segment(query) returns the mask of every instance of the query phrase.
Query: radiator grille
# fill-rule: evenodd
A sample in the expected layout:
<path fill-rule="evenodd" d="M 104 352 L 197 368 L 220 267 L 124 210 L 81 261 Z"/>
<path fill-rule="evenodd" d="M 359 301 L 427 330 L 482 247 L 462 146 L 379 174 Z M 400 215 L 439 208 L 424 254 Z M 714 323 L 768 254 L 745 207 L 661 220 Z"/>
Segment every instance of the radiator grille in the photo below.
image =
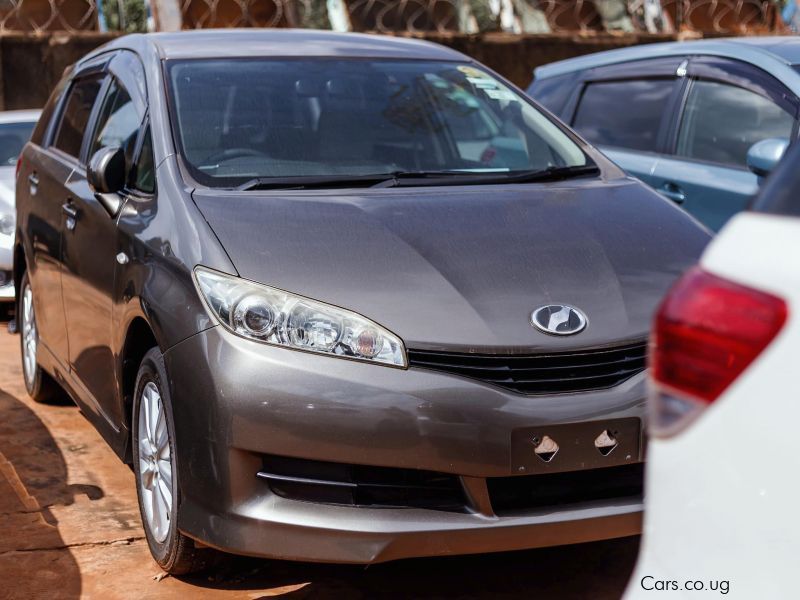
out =
<path fill-rule="evenodd" d="M 409 366 L 437 370 L 479 380 L 525 394 L 565 393 L 609 388 L 619 384 L 645 369 L 646 357 L 646 342 L 610 348 L 572 352 L 545 354 L 515 355 L 452 353 L 414 350 L 408 350 Z"/>

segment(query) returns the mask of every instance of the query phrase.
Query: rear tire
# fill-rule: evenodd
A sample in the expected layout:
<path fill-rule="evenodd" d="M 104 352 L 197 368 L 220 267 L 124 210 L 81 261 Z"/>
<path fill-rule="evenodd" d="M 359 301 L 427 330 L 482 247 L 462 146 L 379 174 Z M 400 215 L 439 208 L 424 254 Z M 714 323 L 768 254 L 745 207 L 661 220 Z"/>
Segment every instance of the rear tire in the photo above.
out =
<path fill-rule="evenodd" d="M 153 348 L 145 354 L 138 372 L 133 401 L 132 438 L 133 467 L 142 522 L 148 544 L 153 558 L 163 570 L 172 575 L 181 575 L 198 572 L 206 568 L 213 556 L 213 550 L 206 548 L 197 548 L 193 540 L 177 530 L 177 513 L 181 498 L 177 468 L 175 434 L 167 376 L 162 355 L 158 348 Z"/>
<path fill-rule="evenodd" d="M 57 404 L 64 403 L 66 396 L 64 392 L 56 382 L 39 366 L 38 357 L 39 342 L 38 329 L 36 325 L 35 306 L 33 294 L 27 271 L 23 275 L 20 286 L 19 303 L 17 307 L 17 316 L 19 327 L 23 376 L 27 392 L 32 399 L 38 403 Z"/>

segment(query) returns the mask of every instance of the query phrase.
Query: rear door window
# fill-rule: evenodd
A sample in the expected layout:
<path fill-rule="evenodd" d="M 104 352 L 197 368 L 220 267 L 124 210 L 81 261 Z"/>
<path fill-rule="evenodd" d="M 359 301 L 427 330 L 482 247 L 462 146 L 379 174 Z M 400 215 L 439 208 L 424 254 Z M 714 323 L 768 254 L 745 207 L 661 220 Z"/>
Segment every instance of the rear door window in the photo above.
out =
<path fill-rule="evenodd" d="M 595 145 L 608 146 L 641 151 L 656 151 L 659 131 L 667 104 L 675 85 L 675 78 L 646 79 L 589 83 L 584 90 L 573 120 L 573 127 L 584 137 Z"/>
<path fill-rule="evenodd" d="M 79 158 L 85 132 L 94 105 L 96 101 L 103 83 L 102 76 L 96 75 L 76 80 L 70 89 L 53 144 L 56 148 L 73 157 Z"/>
<path fill-rule="evenodd" d="M 754 143 L 769 138 L 791 138 L 794 126 L 794 117 L 772 101 L 764 96 L 743 88 L 721 82 L 698 80 L 692 84 L 681 120 L 676 151 L 677 155 L 689 158 L 745 168 L 747 152 Z"/>
<path fill-rule="evenodd" d="M 59 81 L 50 96 L 43 110 L 32 134 L 31 141 L 38 145 L 42 145 L 45 139 L 45 136 L 52 121 L 55 110 L 59 103 L 69 82 L 72 70 L 68 69 Z"/>

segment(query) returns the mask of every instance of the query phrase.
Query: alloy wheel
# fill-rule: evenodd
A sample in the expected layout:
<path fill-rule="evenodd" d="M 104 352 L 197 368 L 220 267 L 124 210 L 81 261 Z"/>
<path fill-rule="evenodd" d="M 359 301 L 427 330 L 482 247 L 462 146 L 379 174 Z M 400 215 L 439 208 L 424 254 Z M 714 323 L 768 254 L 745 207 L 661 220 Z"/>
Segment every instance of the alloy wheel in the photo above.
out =
<path fill-rule="evenodd" d="M 30 389 L 33 385 L 36 374 L 37 360 L 37 350 L 38 340 L 35 317 L 32 290 L 28 284 L 23 291 L 22 302 L 22 329 L 21 333 L 23 340 L 23 363 L 25 380 Z"/>
<path fill-rule="evenodd" d="M 172 480 L 174 471 L 164 404 L 159 389 L 153 381 L 148 381 L 143 388 L 139 403 L 138 426 L 139 481 L 143 508 L 147 527 L 155 540 L 160 543 L 164 542 L 169 534 L 173 500 Z"/>

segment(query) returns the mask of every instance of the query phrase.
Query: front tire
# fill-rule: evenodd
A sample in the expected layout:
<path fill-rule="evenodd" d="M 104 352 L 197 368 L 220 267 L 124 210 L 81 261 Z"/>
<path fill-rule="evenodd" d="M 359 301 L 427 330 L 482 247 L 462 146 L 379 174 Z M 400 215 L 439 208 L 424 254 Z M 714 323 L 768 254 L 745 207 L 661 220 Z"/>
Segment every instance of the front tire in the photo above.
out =
<path fill-rule="evenodd" d="M 172 575 L 181 575 L 196 572 L 206 567 L 211 550 L 197 548 L 193 541 L 177 529 L 177 512 L 180 501 L 180 489 L 178 483 L 175 434 L 167 376 L 162 355 L 158 348 L 152 348 L 144 357 L 138 372 L 133 403 L 132 434 L 133 463 L 140 511 L 146 538 L 153 558 L 163 570 Z"/>
<path fill-rule="evenodd" d="M 27 393 L 35 402 L 51 404 L 64 402 L 65 394 L 59 386 L 39 365 L 38 359 L 39 341 L 38 330 L 36 322 L 35 307 L 33 292 L 28 275 L 27 270 L 23 275 L 20 286 L 19 304 L 17 308 L 21 347 L 21 352 L 23 375 Z"/>

